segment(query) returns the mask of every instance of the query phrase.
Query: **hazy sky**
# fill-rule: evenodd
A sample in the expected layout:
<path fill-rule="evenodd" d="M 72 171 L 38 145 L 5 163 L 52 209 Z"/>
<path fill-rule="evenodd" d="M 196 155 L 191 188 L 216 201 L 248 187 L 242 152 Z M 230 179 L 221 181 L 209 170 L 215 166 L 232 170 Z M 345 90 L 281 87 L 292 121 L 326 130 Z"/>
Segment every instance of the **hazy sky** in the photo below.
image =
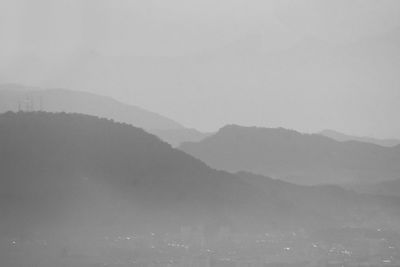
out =
<path fill-rule="evenodd" d="M 307 132 L 330 128 L 353 134 L 381 137 L 400 137 L 400 0 L 162 0 L 0 0 L 0 82 L 12 82 L 45 87 L 63 87 L 100 93 L 146 108 L 174 119 L 189 127 L 210 131 L 229 123 L 292 128 Z"/>

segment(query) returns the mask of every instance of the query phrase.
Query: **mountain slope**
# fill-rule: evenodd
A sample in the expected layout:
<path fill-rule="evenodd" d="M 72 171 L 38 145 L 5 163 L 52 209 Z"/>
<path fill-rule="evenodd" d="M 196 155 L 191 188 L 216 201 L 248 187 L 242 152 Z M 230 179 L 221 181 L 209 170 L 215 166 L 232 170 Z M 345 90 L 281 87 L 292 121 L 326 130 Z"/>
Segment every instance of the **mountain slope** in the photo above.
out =
<path fill-rule="evenodd" d="M 324 130 L 319 133 L 319 134 L 333 139 L 341 142 L 350 141 L 356 141 L 375 144 L 378 145 L 388 147 L 393 147 L 400 144 L 400 140 L 394 139 L 379 139 L 367 137 L 362 137 L 349 135 L 345 134 L 332 130 Z"/>
<path fill-rule="evenodd" d="M 81 230 L 105 233 L 113 231 L 131 232 L 143 229 L 165 231 L 173 229 L 177 230 L 186 225 L 200 225 L 217 229 L 222 226 L 249 231 L 262 231 L 270 227 L 284 228 L 291 227 L 326 227 L 330 225 L 343 225 L 354 221 L 354 213 L 363 218 L 363 224 L 377 219 L 367 215 L 378 210 L 382 215 L 378 218 L 384 219 L 393 212 L 380 202 L 342 189 L 329 190 L 295 185 L 244 173 L 232 174 L 211 169 L 202 162 L 176 149 L 138 128 L 86 115 L 60 113 L 56 114 L 39 112 L 29 113 L 24 112 L 14 113 L 8 112 L 0 116 L 0 191 L 1 235 L 7 233 L 45 231 L 52 229 L 75 231 Z M 331 208 L 338 200 L 345 208 Z"/>
<path fill-rule="evenodd" d="M 108 227 L 114 226 L 123 229 L 127 224 L 134 228 L 143 226 L 166 227 L 196 223 L 215 224 L 229 221 L 225 212 L 234 216 L 235 212 L 227 212 L 234 207 L 225 204 L 229 199 L 229 195 L 223 196 L 232 190 L 252 190 L 233 180 L 238 180 L 235 176 L 212 170 L 203 163 L 161 141 L 157 138 L 135 127 L 85 115 L 40 113 L 7 113 L 0 116 L 0 168 L 1 172 L 0 187 L 2 222 L 12 228 L 30 227 L 56 224 L 77 225 L 89 225 L 93 228 L 103 224 Z"/>
<path fill-rule="evenodd" d="M 66 112 L 79 113 L 112 119 L 121 122 L 131 124 L 137 127 L 148 129 L 179 129 L 184 128 L 179 123 L 155 113 L 150 112 L 135 106 L 122 103 L 111 98 L 90 93 L 60 89 L 39 90 L 38 88 L 30 88 L 22 86 L 10 84 L 11 85 L 4 84 L 0 86 L 0 112 L 11 111 L 15 111 L 19 108 L 26 110 L 31 103 L 33 110 L 42 110 L 50 112 Z"/>
<path fill-rule="evenodd" d="M 400 169 L 400 152 L 398 147 L 387 148 L 371 144 L 356 142 L 339 142 L 323 136 L 303 134 L 294 131 L 283 129 L 274 129 L 251 127 L 243 127 L 231 125 L 223 128 L 216 134 L 198 143 L 184 143 L 180 148 L 184 151 L 200 159 L 215 168 L 231 171 L 237 171 L 244 170 L 271 176 L 301 184 L 315 184 L 326 183 L 335 184 L 359 181 L 378 181 L 394 179 L 399 177 Z"/>
<path fill-rule="evenodd" d="M 23 232 L 49 231 L 54 228 L 60 231 L 84 231 L 106 233 L 112 231 L 128 232 L 142 229 L 164 231 L 177 230 L 186 225 L 201 225 L 215 229 L 223 225 L 237 229 L 262 229 L 273 224 L 283 228 L 309 224 L 308 213 L 292 215 L 292 209 L 281 208 L 280 201 L 268 202 L 265 193 L 235 175 L 220 171 L 213 170 L 200 161 L 176 149 L 138 128 L 86 115 L 60 113 L 56 114 L 40 112 L 29 113 L 25 112 L 14 113 L 8 112 L 0 116 L 0 192 L 1 234 Z M 315 220 L 316 225 L 323 222 Z"/>

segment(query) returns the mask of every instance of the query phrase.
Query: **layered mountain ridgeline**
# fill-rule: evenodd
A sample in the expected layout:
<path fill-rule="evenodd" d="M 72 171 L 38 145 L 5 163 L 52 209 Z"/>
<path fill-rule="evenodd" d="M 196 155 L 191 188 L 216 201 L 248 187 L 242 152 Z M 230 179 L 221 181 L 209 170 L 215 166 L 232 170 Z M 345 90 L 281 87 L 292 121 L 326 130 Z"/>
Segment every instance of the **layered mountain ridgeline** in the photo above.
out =
<path fill-rule="evenodd" d="M 164 141 L 174 146 L 178 146 L 183 142 L 196 142 L 201 140 L 210 135 L 193 129 L 185 128 L 177 122 L 158 114 L 143 109 L 138 107 L 122 103 L 111 98 L 90 93 L 61 89 L 49 89 L 45 90 L 35 87 L 29 87 L 13 84 L 4 84 L 0 86 L 0 112 L 32 109 L 50 112 L 65 112 L 78 113 L 96 116 L 114 120 L 118 122 L 128 123 L 136 127 L 144 128 L 147 131 L 157 136 Z"/>
<path fill-rule="evenodd" d="M 338 188 L 328 189 L 300 186 L 243 173 L 235 174 L 213 170 L 200 161 L 176 149 L 138 128 L 86 115 L 36 112 L 32 113 L 21 112 L 17 113 L 8 112 L 0 116 L 0 190 L 1 234 L 49 231 L 66 232 L 70 231 L 77 232 L 81 230 L 105 233 L 114 231 L 124 232 L 157 230 L 162 231 L 178 230 L 183 226 L 204 226 L 211 231 L 223 226 L 242 231 L 263 231 L 272 227 L 279 229 L 298 227 L 322 227 L 347 225 L 384 223 L 388 220 L 396 221 L 396 212 L 400 205 L 388 205 L 386 201 L 398 203 L 394 200 L 379 200 L 374 197 L 364 196 Z"/>
<path fill-rule="evenodd" d="M 200 159 L 214 168 L 236 172 L 242 170 L 249 171 L 301 184 L 339 184 L 343 183 L 381 181 L 399 178 L 400 174 L 400 146 L 388 148 L 372 144 L 353 141 L 345 142 L 339 142 L 324 136 L 313 134 L 302 134 L 295 131 L 280 128 L 276 129 L 269 128 L 245 127 L 231 125 L 223 128 L 213 136 L 209 137 L 198 143 L 186 143 L 179 147 L 184 151 Z"/>
<path fill-rule="evenodd" d="M 132 105 L 125 104 L 108 97 L 85 92 L 76 91 L 61 89 L 52 89 L 42 90 L 38 88 L 34 88 L 10 84 L 11 85 L 4 84 L 0 86 L 0 112 L 11 111 L 15 111 L 19 108 L 23 110 L 41 110 L 51 112 L 62 112 L 79 113 L 112 119 L 121 122 L 127 123 L 139 127 L 147 129 L 175 129 L 184 128 L 179 123 L 155 113 L 148 111 Z"/>
<path fill-rule="evenodd" d="M 132 126 L 84 115 L 59 113 L 55 114 L 39 112 L 31 113 L 22 112 L 16 113 L 9 112 L 0 116 L 0 161 L 1 179 L 0 183 L 2 219 L 3 229 L 18 228 L 59 224 L 89 226 L 93 229 L 102 226 L 114 226 L 120 229 L 147 227 L 179 227 L 186 224 L 213 224 L 229 223 L 236 216 L 246 217 L 247 209 L 236 207 L 257 204 L 244 198 L 254 195 L 254 189 L 244 184 L 236 177 L 227 173 L 212 170 L 200 161 L 162 142 L 158 138 Z M 234 191 L 240 192 L 237 196 Z"/>
<path fill-rule="evenodd" d="M 338 141 L 344 142 L 347 141 L 356 141 L 375 144 L 381 146 L 392 147 L 396 146 L 400 144 L 400 140 L 396 139 L 379 139 L 367 137 L 362 137 L 344 134 L 333 130 L 324 130 L 319 133 L 320 134 Z"/>
<path fill-rule="evenodd" d="M 135 127 L 85 115 L 59 113 L 55 114 L 39 112 L 30 113 L 20 112 L 0 115 L 0 149 L 2 230 L 7 233 L 22 229 L 49 228 L 55 225 L 57 229 L 79 229 L 87 227 L 93 231 L 97 229 L 116 229 L 129 231 L 141 229 L 178 229 L 184 225 L 204 225 L 211 228 L 223 225 L 245 228 L 252 224 L 259 226 L 268 225 L 269 217 L 273 217 L 282 227 L 292 224 L 289 211 L 283 210 L 264 201 L 263 192 L 241 181 L 239 177 L 223 172 L 212 170 L 200 161 L 162 142 L 157 138 Z"/>

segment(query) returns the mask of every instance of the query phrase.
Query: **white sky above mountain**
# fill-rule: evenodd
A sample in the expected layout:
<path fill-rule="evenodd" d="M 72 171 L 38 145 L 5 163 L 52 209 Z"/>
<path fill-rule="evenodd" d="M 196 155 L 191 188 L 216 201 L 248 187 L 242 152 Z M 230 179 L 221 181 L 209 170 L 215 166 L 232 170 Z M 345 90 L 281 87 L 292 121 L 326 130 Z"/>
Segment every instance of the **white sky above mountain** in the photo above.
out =
<path fill-rule="evenodd" d="M 400 101 L 400 1 L 392 0 L 162 0 L 1 0 L 0 5 L 0 82 L 13 82 L 45 87 L 64 87 L 104 94 L 171 117 L 187 126 L 209 131 L 214 130 L 227 123 L 293 128 L 304 131 L 318 131 L 327 127 L 354 134 L 381 137 L 400 137 L 399 111 Z"/>

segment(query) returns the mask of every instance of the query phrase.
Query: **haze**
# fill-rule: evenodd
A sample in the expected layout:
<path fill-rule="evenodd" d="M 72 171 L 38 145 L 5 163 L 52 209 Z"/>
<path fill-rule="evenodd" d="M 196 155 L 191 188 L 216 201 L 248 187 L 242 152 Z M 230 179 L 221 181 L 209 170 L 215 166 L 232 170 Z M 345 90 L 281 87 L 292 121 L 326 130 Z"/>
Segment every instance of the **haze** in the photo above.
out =
<path fill-rule="evenodd" d="M 0 83 L 12 82 L 42 87 L 61 87 L 92 92 L 110 96 L 164 115 L 191 127 L 206 131 L 213 131 L 227 123 L 292 128 L 307 132 L 313 132 L 328 128 L 356 135 L 400 138 L 398 119 L 400 99 L 400 2 L 384 0 L 279 1 L 211 0 L 194 1 L 184 0 L 108 1 L 2 0 L 0 4 Z"/>

